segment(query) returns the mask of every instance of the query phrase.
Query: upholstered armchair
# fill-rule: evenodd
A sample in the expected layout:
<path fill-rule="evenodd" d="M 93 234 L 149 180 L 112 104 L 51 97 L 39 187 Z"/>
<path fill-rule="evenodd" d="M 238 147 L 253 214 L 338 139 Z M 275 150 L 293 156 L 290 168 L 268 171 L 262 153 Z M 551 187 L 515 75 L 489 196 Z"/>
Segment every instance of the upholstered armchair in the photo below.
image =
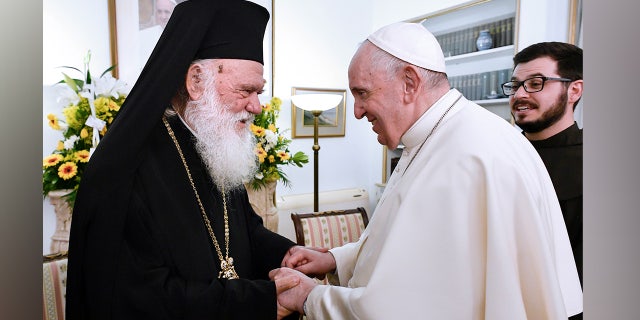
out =
<path fill-rule="evenodd" d="M 357 241 L 368 224 L 368 217 L 364 208 L 359 207 L 355 209 L 340 210 L 309 213 L 292 213 L 291 218 L 293 222 L 297 243 L 302 246 L 319 247 L 330 249 L 351 242 Z"/>
<path fill-rule="evenodd" d="M 329 249 L 344 245 L 344 244 L 357 241 L 368 224 L 368 217 L 364 207 L 359 207 L 355 209 L 340 210 L 308 213 L 292 213 L 291 216 L 293 223 L 296 236 L 296 241 L 298 245 L 310 247 L 317 247 Z M 338 282 L 334 275 L 328 274 L 322 279 L 315 279 L 319 284 L 337 284 Z"/>
<path fill-rule="evenodd" d="M 65 319 L 65 303 L 67 271 L 67 251 L 43 256 L 43 319 L 48 320 L 61 320 Z"/>

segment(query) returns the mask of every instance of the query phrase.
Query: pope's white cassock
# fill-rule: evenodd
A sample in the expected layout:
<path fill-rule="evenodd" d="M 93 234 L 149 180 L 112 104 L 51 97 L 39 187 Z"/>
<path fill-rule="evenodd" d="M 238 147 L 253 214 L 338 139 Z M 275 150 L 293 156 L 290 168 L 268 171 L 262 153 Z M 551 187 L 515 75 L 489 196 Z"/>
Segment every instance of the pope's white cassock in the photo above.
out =
<path fill-rule="evenodd" d="M 308 319 L 490 319 L 494 320 L 541 319 L 563 319 L 582 311 L 582 293 L 565 226 L 552 183 L 540 158 L 526 138 L 507 122 L 463 97 L 454 104 L 460 93 L 452 88 L 418 120 L 403 136 L 404 152 L 383 193 L 370 223 L 358 242 L 330 250 L 336 259 L 340 286 L 316 286 L 309 295 L 306 303 Z M 440 118 L 453 103 L 453 106 L 420 150 L 420 146 Z"/>

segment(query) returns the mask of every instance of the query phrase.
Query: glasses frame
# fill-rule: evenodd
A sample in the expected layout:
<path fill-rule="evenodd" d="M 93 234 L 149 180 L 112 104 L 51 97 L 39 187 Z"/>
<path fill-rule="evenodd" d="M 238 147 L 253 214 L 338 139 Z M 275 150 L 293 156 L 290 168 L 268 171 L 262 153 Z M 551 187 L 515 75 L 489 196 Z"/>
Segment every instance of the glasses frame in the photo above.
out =
<path fill-rule="evenodd" d="M 508 81 L 504 83 L 500 86 L 503 92 L 507 96 L 511 96 L 515 94 L 521 86 L 524 88 L 525 92 L 529 93 L 533 93 L 542 91 L 546 82 L 554 80 L 564 82 L 570 82 L 575 81 L 567 78 L 553 77 L 540 76 L 536 76 L 520 81 L 514 80 Z M 542 79 L 542 84 L 539 90 L 530 91 L 524 83 L 528 81 L 534 79 Z M 505 85 L 509 84 L 511 83 L 517 83 L 517 86 L 513 86 L 515 87 L 512 94 L 507 94 L 505 91 Z"/>

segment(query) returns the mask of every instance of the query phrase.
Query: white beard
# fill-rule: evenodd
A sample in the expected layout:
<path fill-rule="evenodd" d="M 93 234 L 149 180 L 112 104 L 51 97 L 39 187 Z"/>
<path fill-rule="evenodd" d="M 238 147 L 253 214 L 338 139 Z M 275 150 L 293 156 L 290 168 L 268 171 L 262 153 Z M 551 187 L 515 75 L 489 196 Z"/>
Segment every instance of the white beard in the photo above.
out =
<path fill-rule="evenodd" d="M 250 180 L 254 175 L 258 167 L 257 157 L 254 152 L 255 144 L 255 138 L 249 128 L 238 133 L 236 127 L 239 119 L 248 119 L 247 124 L 253 122 L 253 115 L 246 111 L 238 113 L 231 113 L 228 106 L 224 106 L 220 101 L 215 89 L 206 86 L 212 90 L 207 90 L 199 101 L 189 102 L 185 111 L 185 120 L 189 123 L 196 134 L 196 149 L 203 160 L 211 177 L 219 190 L 223 189 L 228 192 L 238 188 L 243 187 L 243 183 Z"/>

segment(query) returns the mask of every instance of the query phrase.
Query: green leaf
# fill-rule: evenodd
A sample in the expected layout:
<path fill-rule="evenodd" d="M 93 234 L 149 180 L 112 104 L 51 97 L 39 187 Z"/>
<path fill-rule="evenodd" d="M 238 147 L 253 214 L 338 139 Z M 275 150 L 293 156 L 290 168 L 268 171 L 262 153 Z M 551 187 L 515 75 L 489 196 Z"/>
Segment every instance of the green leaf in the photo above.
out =
<path fill-rule="evenodd" d="M 61 66 L 58 68 L 66 68 L 75 70 L 82 74 L 82 71 L 79 69 L 75 67 L 69 66 Z"/>
<path fill-rule="evenodd" d="M 106 74 L 111 71 L 116 67 L 116 65 L 112 65 L 112 66 L 106 69 L 100 76 L 101 78 Z"/>
<path fill-rule="evenodd" d="M 71 78 L 67 75 L 68 74 L 62 73 L 64 77 L 64 82 L 76 92 L 80 91 L 79 90 L 78 86 L 75 80 Z"/>

